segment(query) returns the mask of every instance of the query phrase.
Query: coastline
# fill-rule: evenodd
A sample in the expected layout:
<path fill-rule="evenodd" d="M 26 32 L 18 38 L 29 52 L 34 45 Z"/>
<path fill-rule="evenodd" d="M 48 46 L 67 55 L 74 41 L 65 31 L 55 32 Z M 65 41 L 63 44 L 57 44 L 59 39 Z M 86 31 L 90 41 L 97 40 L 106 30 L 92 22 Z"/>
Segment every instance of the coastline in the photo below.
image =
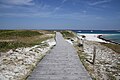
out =
<path fill-rule="evenodd" d="M 120 43 L 113 41 L 112 40 L 103 38 L 103 35 L 98 35 L 98 38 L 104 40 L 104 41 L 116 44 L 120 45 Z"/>
<path fill-rule="evenodd" d="M 106 79 L 114 80 L 112 79 L 119 80 L 120 78 L 120 77 L 118 73 L 119 67 L 119 58 L 118 60 L 119 54 L 119 48 L 118 46 L 120 45 L 116 45 L 110 44 L 113 42 L 104 39 L 104 38 L 102 39 L 98 37 L 102 37 L 104 35 L 108 35 L 106 34 L 79 34 L 81 33 L 77 34 L 78 40 L 79 40 L 78 43 L 84 44 L 81 46 L 77 45 L 76 48 L 78 52 L 78 54 L 80 58 L 80 59 L 89 73 L 93 79 L 101 80 L 103 79 L 108 80 Z M 96 57 L 94 65 L 92 64 L 94 55 L 93 54 L 95 50 L 96 56 Z M 100 43 L 104 43 L 102 42 L 107 43 L 109 43 L 104 45 Z M 86 37 L 83 37 L 84 36 Z M 82 42 L 83 41 L 85 42 Z"/>
<path fill-rule="evenodd" d="M 84 33 L 86 34 L 82 33 L 77 33 L 77 34 L 80 39 L 84 39 L 81 37 L 84 35 L 86 40 L 90 41 L 94 41 L 99 42 L 110 43 L 107 41 L 103 40 L 97 37 L 100 35 L 105 35 L 103 34 L 92 34 Z"/>
<path fill-rule="evenodd" d="M 80 36 L 84 36 L 83 35 L 87 37 L 85 39 L 89 41 L 93 41 L 107 43 L 111 43 L 120 45 L 120 43 L 114 41 L 109 39 L 104 38 L 103 35 L 109 35 L 107 34 L 94 34 L 82 33 L 77 33 L 78 37 L 81 39 L 83 38 Z"/>

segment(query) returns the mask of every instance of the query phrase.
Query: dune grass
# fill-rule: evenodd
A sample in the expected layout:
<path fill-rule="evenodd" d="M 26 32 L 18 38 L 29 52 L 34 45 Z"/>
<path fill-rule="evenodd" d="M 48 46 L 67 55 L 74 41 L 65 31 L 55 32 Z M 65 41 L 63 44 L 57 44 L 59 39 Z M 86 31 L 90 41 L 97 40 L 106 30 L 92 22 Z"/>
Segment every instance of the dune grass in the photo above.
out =
<path fill-rule="evenodd" d="M 0 34 L 0 39 L 14 38 L 19 37 L 30 37 L 38 35 L 42 35 L 43 34 L 36 31 L 24 30 L 4 30 L 2 31 L 1 29 Z"/>
<path fill-rule="evenodd" d="M 64 38 L 71 38 L 75 37 L 74 33 L 72 31 L 64 30 L 65 31 L 60 31 L 62 34 Z"/>
<path fill-rule="evenodd" d="M 19 47 L 28 47 L 33 46 L 37 44 L 40 44 L 41 42 L 50 38 L 54 36 L 49 36 L 45 34 L 49 33 L 48 34 L 51 34 L 52 32 L 51 30 L 50 33 L 48 32 L 50 31 L 44 31 L 30 30 L 0 30 L 0 52 L 4 52 L 9 50 L 10 49 L 15 49 Z"/>
<path fill-rule="evenodd" d="M 120 54 L 120 45 L 118 44 L 106 43 L 100 43 L 105 46 L 106 46 L 111 49 Z"/>

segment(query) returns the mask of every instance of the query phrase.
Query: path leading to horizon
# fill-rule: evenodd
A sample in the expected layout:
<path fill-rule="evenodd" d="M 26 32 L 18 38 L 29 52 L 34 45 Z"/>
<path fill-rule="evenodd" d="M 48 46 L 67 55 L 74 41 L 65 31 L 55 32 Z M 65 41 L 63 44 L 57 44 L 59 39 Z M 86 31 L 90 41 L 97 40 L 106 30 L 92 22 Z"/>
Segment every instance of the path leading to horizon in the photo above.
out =
<path fill-rule="evenodd" d="M 36 69 L 34 69 L 32 73 L 28 78 L 28 80 L 92 80 L 88 73 L 85 69 L 80 60 L 79 59 L 79 58 L 73 46 L 67 42 L 66 42 L 62 36 L 58 31 L 56 34 L 56 39 L 57 43 L 55 47 L 43 58 L 37 66 Z"/>

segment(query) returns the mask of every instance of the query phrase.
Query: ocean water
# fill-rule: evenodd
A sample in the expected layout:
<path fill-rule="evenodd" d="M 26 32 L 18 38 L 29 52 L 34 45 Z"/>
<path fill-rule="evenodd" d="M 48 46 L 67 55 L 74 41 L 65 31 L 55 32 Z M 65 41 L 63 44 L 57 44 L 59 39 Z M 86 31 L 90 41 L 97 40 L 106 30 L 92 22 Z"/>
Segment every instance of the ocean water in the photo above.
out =
<path fill-rule="evenodd" d="M 77 33 L 81 33 L 84 34 L 82 33 L 93 34 L 105 34 L 107 35 L 103 35 L 103 39 L 104 38 L 108 40 L 114 41 L 115 42 L 120 43 L 120 30 L 72 30 Z"/>
<path fill-rule="evenodd" d="M 120 34 L 112 34 L 110 35 L 103 35 L 103 38 L 114 41 L 118 43 L 120 43 Z"/>

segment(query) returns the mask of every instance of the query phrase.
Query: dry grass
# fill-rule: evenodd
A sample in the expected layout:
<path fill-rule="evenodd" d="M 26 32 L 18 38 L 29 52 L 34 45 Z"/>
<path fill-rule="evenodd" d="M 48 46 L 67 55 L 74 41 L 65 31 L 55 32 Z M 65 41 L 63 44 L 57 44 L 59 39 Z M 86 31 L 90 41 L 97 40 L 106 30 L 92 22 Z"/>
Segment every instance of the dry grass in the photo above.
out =
<path fill-rule="evenodd" d="M 88 55 L 82 51 L 82 47 L 80 47 L 77 45 L 76 44 L 75 48 L 77 52 L 80 59 L 80 61 L 81 61 L 85 68 L 91 76 L 93 80 L 100 80 L 98 79 L 97 78 L 94 74 L 94 69 L 92 64 L 87 61 L 87 57 Z"/>
<path fill-rule="evenodd" d="M 10 49 L 15 49 L 19 47 L 27 47 L 32 46 L 38 44 L 39 44 L 43 41 L 48 39 L 54 37 L 54 35 L 46 35 L 49 34 L 56 34 L 52 31 L 48 31 L 36 30 L 0 30 L 0 50 L 1 52 L 8 51 Z"/>
<path fill-rule="evenodd" d="M 62 34 L 64 38 L 71 38 L 75 37 L 74 33 L 72 31 L 64 30 L 59 32 L 63 33 Z"/>
<path fill-rule="evenodd" d="M 105 46 L 106 46 L 111 49 L 120 54 L 120 45 L 118 44 L 106 43 L 100 43 Z"/>

